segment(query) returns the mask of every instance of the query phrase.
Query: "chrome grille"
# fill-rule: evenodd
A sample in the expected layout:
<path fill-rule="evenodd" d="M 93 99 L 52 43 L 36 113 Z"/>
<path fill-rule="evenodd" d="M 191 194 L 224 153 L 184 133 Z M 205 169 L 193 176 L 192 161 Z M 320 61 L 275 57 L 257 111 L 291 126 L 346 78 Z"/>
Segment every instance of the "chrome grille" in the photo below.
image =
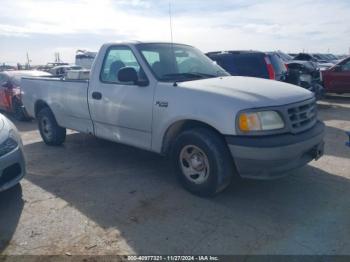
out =
<path fill-rule="evenodd" d="M 306 101 L 296 104 L 290 106 L 287 110 L 288 117 L 289 119 L 292 132 L 296 133 L 301 132 L 310 128 L 316 123 L 317 119 L 317 107 L 315 99 L 310 100 Z"/>

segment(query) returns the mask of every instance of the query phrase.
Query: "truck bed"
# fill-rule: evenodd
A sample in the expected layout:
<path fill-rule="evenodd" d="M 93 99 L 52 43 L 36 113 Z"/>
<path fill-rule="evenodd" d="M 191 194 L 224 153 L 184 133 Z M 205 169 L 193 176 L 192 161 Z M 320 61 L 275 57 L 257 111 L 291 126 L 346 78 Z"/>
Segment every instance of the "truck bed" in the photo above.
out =
<path fill-rule="evenodd" d="M 23 78 L 21 84 L 23 104 L 29 116 L 34 118 L 38 112 L 37 112 L 36 108 L 41 101 L 45 101 L 49 105 L 54 114 L 59 125 L 69 128 L 76 125 L 78 121 L 82 121 L 85 127 L 87 122 L 91 122 L 87 98 L 88 93 L 89 81 L 87 80 L 65 80 L 60 78 L 44 77 L 40 77 L 38 78 Z"/>

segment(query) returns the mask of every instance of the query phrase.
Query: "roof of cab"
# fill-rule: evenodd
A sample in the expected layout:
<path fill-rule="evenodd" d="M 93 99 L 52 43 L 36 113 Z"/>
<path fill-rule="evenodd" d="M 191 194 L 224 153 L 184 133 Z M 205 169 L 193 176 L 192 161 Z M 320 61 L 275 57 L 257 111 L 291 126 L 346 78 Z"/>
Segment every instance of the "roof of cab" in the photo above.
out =
<path fill-rule="evenodd" d="M 180 45 L 189 46 L 193 47 L 191 45 L 180 43 L 165 42 L 157 41 L 142 41 L 133 40 L 129 41 L 124 41 L 108 42 L 103 45 L 104 46 L 122 45 L 128 45 L 130 46 L 142 44 L 169 44 Z"/>

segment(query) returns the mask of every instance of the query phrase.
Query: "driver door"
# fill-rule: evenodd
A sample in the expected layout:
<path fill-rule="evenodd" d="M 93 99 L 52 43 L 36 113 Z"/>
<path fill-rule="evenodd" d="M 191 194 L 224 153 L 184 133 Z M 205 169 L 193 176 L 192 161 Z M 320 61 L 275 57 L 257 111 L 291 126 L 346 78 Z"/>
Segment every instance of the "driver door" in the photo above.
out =
<path fill-rule="evenodd" d="M 92 119 L 94 123 L 95 131 L 96 136 L 110 140 L 147 149 L 151 149 L 152 113 L 153 103 L 154 83 L 151 83 L 147 86 L 139 86 L 133 83 L 120 82 L 118 79 L 118 72 L 125 67 L 132 67 L 137 71 L 140 80 L 144 80 L 146 77 L 136 57 L 130 47 L 119 45 L 108 48 L 101 68 L 99 79 L 89 88 L 89 105 Z"/>

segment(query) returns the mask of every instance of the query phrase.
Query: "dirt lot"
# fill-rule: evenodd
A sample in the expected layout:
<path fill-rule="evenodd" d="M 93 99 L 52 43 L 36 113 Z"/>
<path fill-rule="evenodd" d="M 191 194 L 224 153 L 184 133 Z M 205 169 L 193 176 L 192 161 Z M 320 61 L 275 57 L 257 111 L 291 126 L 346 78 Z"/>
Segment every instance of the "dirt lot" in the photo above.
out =
<path fill-rule="evenodd" d="M 350 148 L 343 146 L 347 138 L 343 131 L 350 130 L 350 97 L 335 96 L 320 104 L 320 116 L 327 124 L 325 157 L 296 172 L 291 176 L 275 181 L 245 181 L 230 188 L 220 195 L 212 199 L 201 199 L 186 192 L 178 185 L 168 160 L 154 154 L 129 147 L 107 142 L 85 135 L 71 132 L 64 147 L 55 148 L 44 145 L 36 128 L 36 123 L 16 123 L 23 137 L 27 159 L 28 174 L 20 186 L 0 194 L 0 252 L 7 254 L 125 254 L 133 253 L 146 254 L 168 253 L 175 254 L 350 254 Z"/>

